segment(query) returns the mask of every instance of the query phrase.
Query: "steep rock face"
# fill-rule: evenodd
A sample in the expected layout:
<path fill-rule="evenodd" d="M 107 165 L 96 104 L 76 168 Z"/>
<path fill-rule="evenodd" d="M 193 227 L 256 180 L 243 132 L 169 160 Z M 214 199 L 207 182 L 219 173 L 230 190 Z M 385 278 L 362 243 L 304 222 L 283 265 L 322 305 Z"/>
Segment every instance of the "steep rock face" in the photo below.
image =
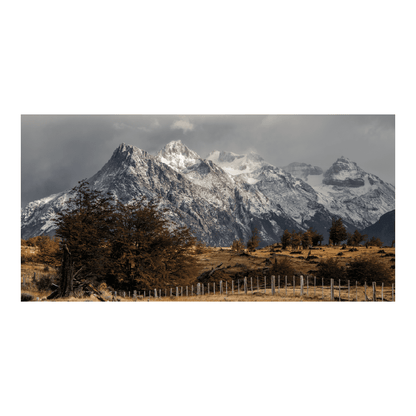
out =
<path fill-rule="evenodd" d="M 133 146 L 122 144 L 114 152 L 111 158 L 102 169 L 88 180 L 91 187 L 104 192 L 110 192 L 126 204 L 135 197 L 160 198 L 160 207 L 169 209 L 169 219 L 177 224 L 189 226 L 196 236 L 210 245 L 229 246 L 235 238 L 248 239 L 254 222 L 259 228 L 263 245 L 274 242 L 283 231 L 282 226 L 297 226 L 291 218 L 272 204 L 260 193 L 251 191 L 245 188 L 245 183 L 234 179 L 212 162 L 201 158 L 181 144 L 163 148 L 156 157 Z M 22 237 L 26 238 L 47 232 L 53 232 L 52 220 L 55 213 L 61 209 L 69 197 L 69 190 L 29 204 L 22 210 Z"/>
<path fill-rule="evenodd" d="M 383 181 L 375 175 L 368 173 L 363 170 L 355 163 L 346 158 L 341 157 L 321 176 L 314 177 L 314 182 L 308 181 L 319 195 L 318 201 L 328 209 L 333 214 L 340 217 L 349 222 L 359 229 L 364 228 L 374 223 L 384 214 L 395 208 L 395 190 L 394 186 Z"/>
<path fill-rule="evenodd" d="M 323 170 L 319 167 L 304 163 L 294 162 L 286 166 L 282 167 L 283 170 L 289 173 L 293 176 L 302 180 L 307 181 L 309 176 L 318 175 L 323 175 Z"/>
<path fill-rule="evenodd" d="M 373 237 L 379 238 L 385 245 L 390 245 L 395 239 L 395 210 L 393 210 L 383 215 L 382 215 L 378 221 L 370 226 L 362 230 L 361 233 L 367 235 L 369 240 Z"/>
<path fill-rule="evenodd" d="M 361 187 L 365 185 L 364 178 L 366 174 L 357 164 L 342 156 L 325 172 L 322 182 L 325 185 L 332 185 L 340 187 L 355 188 Z"/>
<path fill-rule="evenodd" d="M 158 198 L 160 206 L 169 209 L 168 217 L 176 224 L 189 226 L 196 236 L 210 245 L 229 246 L 235 238 L 249 239 L 252 227 L 258 228 L 262 241 L 261 246 L 277 242 L 285 229 L 305 230 L 312 225 L 327 238 L 333 215 L 341 217 L 348 231 L 364 228 L 378 220 L 383 213 L 394 210 L 394 186 L 385 183 L 374 175 L 366 173 L 353 163 L 344 158 L 339 159 L 325 174 L 309 175 L 307 182 L 269 164 L 256 154 L 240 155 L 229 152 L 213 152 L 205 160 L 177 140 L 168 144 L 155 156 L 133 146 L 121 144 L 103 168 L 88 180 L 92 188 L 111 193 L 126 203 L 137 197 Z M 54 231 L 53 218 L 65 205 L 70 195 L 68 190 L 28 204 L 21 212 L 21 229 L 22 239 Z M 361 179 L 365 185 L 356 186 Z"/>

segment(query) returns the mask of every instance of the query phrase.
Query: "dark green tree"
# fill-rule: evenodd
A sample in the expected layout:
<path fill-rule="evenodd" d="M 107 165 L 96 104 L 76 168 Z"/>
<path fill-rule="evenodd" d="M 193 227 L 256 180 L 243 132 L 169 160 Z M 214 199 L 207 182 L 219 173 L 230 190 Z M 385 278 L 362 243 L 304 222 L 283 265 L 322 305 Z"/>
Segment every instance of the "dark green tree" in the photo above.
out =
<path fill-rule="evenodd" d="M 75 273 L 78 279 L 92 282 L 104 280 L 109 266 L 110 239 L 114 218 L 114 199 L 110 194 L 105 195 L 101 192 L 90 188 L 88 182 L 84 179 L 75 187 L 71 191 L 71 196 L 63 210 L 56 214 L 55 222 L 57 226 L 56 236 L 60 238 L 60 254 L 67 263 L 65 271 L 67 274 L 66 278 L 71 283 L 63 285 L 67 288 L 72 287 L 72 279 Z M 66 289 L 60 294 L 64 297 L 72 295 L 71 290 Z"/>
<path fill-rule="evenodd" d="M 297 232 L 294 230 L 292 230 L 291 237 L 291 246 L 293 250 L 294 250 L 298 249 L 301 244 L 302 240 L 302 234 L 301 232 Z"/>
<path fill-rule="evenodd" d="M 368 237 L 367 236 L 366 234 L 362 234 L 357 230 L 355 230 L 352 236 L 352 242 L 354 246 L 359 246 L 361 243 L 362 242 L 366 241 Z"/>
<path fill-rule="evenodd" d="M 312 234 L 309 230 L 303 233 L 301 242 L 302 246 L 303 249 L 307 249 L 308 247 L 312 245 Z"/>
<path fill-rule="evenodd" d="M 324 239 L 323 235 L 319 233 L 311 227 L 310 227 L 308 231 L 311 233 L 312 243 L 313 246 L 321 245 L 321 244 Z"/>
<path fill-rule="evenodd" d="M 337 245 L 341 242 L 347 239 L 347 233 L 344 225 L 341 218 L 338 218 L 336 221 L 334 217 L 332 220 L 332 225 L 330 229 L 329 236 L 330 240 L 334 243 L 332 244 Z"/>
<path fill-rule="evenodd" d="M 285 249 L 290 245 L 291 241 L 291 233 L 286 229 L 281 237 L 282 250 L 283 249 Z"/>
<path fill-rule="evenodd" d="M 253 228 L 251 232 L 251 236 L 247 243 L 247 248 L 250 252 L 255 250 L 259 245 L 261 240 L 259 234 L 259 232 L 257 228 Z"/>
<path fill-rule="evenodd" d="M 374 237 L 374 236 L 369 240 L 368 245 L 371 246 L 381 247 L 383 244 L 383 243 L 378 237 Z"/>

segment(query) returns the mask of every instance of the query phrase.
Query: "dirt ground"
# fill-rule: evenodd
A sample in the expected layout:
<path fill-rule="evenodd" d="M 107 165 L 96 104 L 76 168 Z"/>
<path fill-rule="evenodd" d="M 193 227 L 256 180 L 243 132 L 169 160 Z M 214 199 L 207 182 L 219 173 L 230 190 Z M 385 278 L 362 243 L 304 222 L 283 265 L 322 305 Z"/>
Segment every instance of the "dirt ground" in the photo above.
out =
<path fill-rule="evenodd" d="M 342 266 L 346 266 L 351 260 L 363 254 L 381 258 L 390 265 L 395 265 L 395 248 L 385 247 L 360 247 L 355 251 L 350 251 L 351 247 L 342 250 L 340 246 L 334 247 L 323 246 L 300 251 L 300 253 L 292 253 L 292 250 L 282 250 L 275 247 L 269 247 L 240 255 L 227 248 L 206 248 L 203 253 L 194 255 L 198 258 L 200 265 L 199 273 L 211 270 L 222 263 L 221 270 L 217 271 L 208 279 L 204 281 L 204 296 L 196 296 L 196 288 L 198 281 L 195 277 L 190 277 L 186 282 L 189 296 L 185 297 L 186 287 L 182 286 L 183 296 L 175 297 L 176 289 L 172 288 L 174 296 L 169 296 L 170 289 L 166 289 L 167 297 L 162 289 L 162 298 L 148 297 L 143 297 L 143 291 L 135 300 L 132 293 L 117 296 L 116 300 L 121 302 L 132 301 L 150 301 L 154 302 L 177 301 L 193 302 L 198 301 L 216 302 L 233 301 L 243 302 L 250 301 L 313 301 L 318 302 L 330 300 L 330 293 L 329 282 L 325 282 L 323 290 L 321 281 L 317 278 L 315 288 L 313 276 L 319 261 L 328 258 L 337 258 Z M 271 294 L 270 279 L 267 283 L 268 287 L 265 294 L 263 278 L 259 278 L 259 290 L 257 290 L 257 277 L 262 275 L 275 259 L 283 256 L 290 257 L 297 273 L 304 275 L 304 290 L 301 297 L 299 283 L 295 284 L 294 292 L 292 279 L 288 278 L 288 285 L 285 290 L 283 275 L 280 280 L 280 289 L 277 276 L 275 282 L 275 295 Z M 50 292 L 37 292 L 31 284 L 35 271 L 38 278 L 43 274 L 54 274 L 55 271 L 40 264 L 22 264 L 21 273 L 22 292 L 31 294 L 35 300 L 45 300 Z M 359 286 L 355 288 L 355 283 L 351 282 L 349 292 L 347 282 L 341 282 L 341 301 L 364 301 L 373 299 L 372 286 L 366 288 Z M 392 301 L 392 285 L 382 287 L 379 283 L 376 287 L 377 301 Z M 96 297 L 92 296 L 87 298 L 71 298 L 64 301 L 98 301 Z M 248 276 L 248 294 L 244 295 L 242 282 L 243 276 Z M 334 294 L 334 300 L 339 302 L 339 294 L 338 281 L 335 281 Z M 113 294 L 109 292 L 103 295 L 110 302 L 114 299 Z M 222 280 L 224 294 L 219 295 L 219 287 Z M 313 260 L 306 260 L 308 254 L 316 256 Z M 240 293 L 238 293 L 237 281 L 240 280 Z M 216 295 L 213 294 L 213 284 L 216 284 Z M 251 292 L 251 281 L 253 281 L 253 292 Z M 23 276 L 26 284 L 26 288 L 23 285 Z M 193 289 L 194 296 L 190 296 Z M 234 284 L 234 293 L 231 292 Z"/>

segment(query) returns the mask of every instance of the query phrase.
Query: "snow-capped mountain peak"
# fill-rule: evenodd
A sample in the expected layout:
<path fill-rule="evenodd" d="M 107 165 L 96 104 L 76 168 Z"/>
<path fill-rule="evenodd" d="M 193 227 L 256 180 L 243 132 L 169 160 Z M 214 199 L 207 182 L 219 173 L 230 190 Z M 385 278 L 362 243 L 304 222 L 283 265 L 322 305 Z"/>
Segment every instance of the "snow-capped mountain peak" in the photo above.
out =
<path fill-rule="evenodd" d="M 268 163 L 256 153 L 240 154 L 229 152 L 214 151 L 204 159 L 179 141 L 173 141 L 165 145 L 155 157 L 136 147 L 123 143 L 115 149 L 110 160 L 87 181 L 93 189 L 111 193 L 121 201 L 129 203 L 134 197 L 143 196 L 160 199 L 160 206 L 168 208 L 168 218 L 177 224 L 189 226 L 197 237 L 211 245 L 230 245 L 235 238 L 248 239 L 253 225 L 258 228 L 264 245 L 278 241 L 284 229 L 306 229 L 311 226 L 326 234 L 334 216 L 340 216 L 351 232 L 356 228 L 361 229 L 374 223 L 385 213 L 395 209 L 395 186 L 386 183 L 376 176 L 365 172 L 355 163 L 344 157 L 339 158 L 324 174 L 318 174 L 319 168 L 304 164 L 289 164 L 297 173 L 310 173 L 307 182 L 297 175 L 285 171 Z M 54 232 L 53 217 L 66 206 L 70 194 L 69 190 L 29 203 L 21 212 L 21 233 L 23 238 Z"/>
<path fill-rule="evenodd" d="M 209 154 L 205 159 L 210 160 L 220 167 L 225 171 L 231 175 L 238 175 L 250 173 L 264 166 L 272 166 L 264 160 L 261 156 L 255 153 L 251 152 L 247 154 L 237 154 L 232 152 L 218 151 L 214 151 Z"/>
<path fill-rule="evenodd" d="M 159 161 L 169 166 L 178 172 L 180 172 L 189 167 L 196 164 L 201 159 L 199 155 L 195 152 L 191 150 L 179 140 L 175 141 L 172 141 L 165 145 L 158 153 L 156 157 Z"/>
<path fill-rule="evenodd" d="M 355 163 L 346 158 L 342 156 L 324 173 L 323 184 L 328 185 L 332 185 L 346 187 L 360 187 L 365 185 L 364 176 L 367 174 Z"/>
<path fill-rule="evenodd" d="M 304 163 L 294 162 L 286 166 L 282 167 L 283 170 L 291 174 L 295 177 L 308 181 L 308 177 L 310 176 L 323 175 L 323 170 L 319 167 Z"/>

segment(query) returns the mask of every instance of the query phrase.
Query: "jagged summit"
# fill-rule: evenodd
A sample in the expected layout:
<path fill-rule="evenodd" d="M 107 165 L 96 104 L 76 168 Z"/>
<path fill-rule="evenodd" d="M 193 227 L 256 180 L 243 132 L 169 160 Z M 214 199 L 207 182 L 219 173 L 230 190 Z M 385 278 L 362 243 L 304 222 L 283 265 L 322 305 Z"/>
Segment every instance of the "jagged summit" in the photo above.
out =
<path fill-rule="evenodd" d="M 213 151 L 204 159 L 177 139 L 167 144 L 154 156 L 133 145 L 122 143 L 115 149 L 109 161 L 94 175 L 87 180 L 92 188 L 111 193 L 121 201 L 128 202 L 137 197 L 144 196 L 159 199 L 161 208 L 168 208 L 167 215 L 175 224 L 189 226 L 198 238 L 210 245 L 229 245 L 237 238 L 248 239 L 253 226 L 258 227 L 263 245 L 278 241 L 285 228 L 304 230 L 311 226 L 325 234 L 330 226 L 333 216 L 340 216 L 350 231 L 355 227 L 361 229 L 373 224 L 385 213 L 395 208 L 395 186 L 386 183 L 374 175 L 363 171 L 357 164 L 342 156 L 323 174 L 320 168 L 302 163 L 293 163 L 288 166 L 294 173 L 287 172 L 266 162 L 261 156 L 253 152 L 243 154 L 221 151 Z M 54 231 L 53 217 L 65 207 L 70 195 L 69 190 L 29 203 L 21 212 L 21 234 L 24 239 Z M 297 175 L 309 171 L 307 182 Z"/>
<path fill-rule="evenodd" d="M 112 156 L 110 160 L 118 160 L 125 159 L 133 157 L 138 158 L 147 158 L 152 157 L 149 153 L 133 145 L 125 144 L 126 143 L 121 143 L 114 151 Z"/>
<path fill-rule="evenodd" d="M 310 176 L 323 175 L 323 170 L 319 167 L 304 163 L 298 162 L 293 162 L 288 165 L 281 168 L 295 177 L 308 181 L 308 177 Z"/>
<path fill-rule="evenodd" d="M 238 175 L 250 173 L 264 166 L 272 166 L 264 160 L 261 156 L 253 152 L 249 152 L 248 154 L 237 154 L 232 152 L 220 151 L 214 151 L 209 154 L 205 159 L 210 160 L 220 167 L 224 170 L 231 175 Z"/>
<path fill-rule="evenodd" d="M 180 172 L 197 163 L 201 159 L 199 155 L 195 152 L 189 149 L 186 145 L 182 144 L 181 140 L 175 140 L 177 141 L 172 141 L 165 145 L 158 153 L 156 157 L 159 161 L 169 166 L 175 170 Z"/>
<path fill-rule="evenodd" d="M 360 187 L 365 185 L 364 177 L 366 176 L 366 172 L 363 171 L 356 163 L 351 161 L 343 156 L 342 156 L 324 173 L 323 184 L 328 185 L 332 185 L 345 187 Z"/>

